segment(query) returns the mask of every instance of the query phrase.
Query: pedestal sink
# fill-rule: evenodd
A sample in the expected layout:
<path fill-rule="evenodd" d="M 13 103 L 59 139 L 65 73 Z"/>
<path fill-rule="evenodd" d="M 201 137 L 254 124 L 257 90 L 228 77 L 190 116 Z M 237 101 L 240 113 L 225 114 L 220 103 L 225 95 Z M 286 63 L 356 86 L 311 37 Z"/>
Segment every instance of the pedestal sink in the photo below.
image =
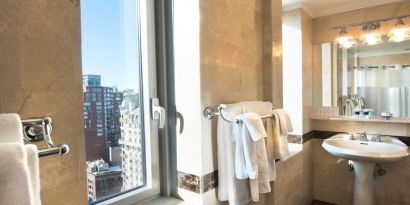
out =
<path fill-rule="evenodd" d="M 369 141 L 362 141 L 358 139 L 352 139 L 350 135 L 346 134 L 339 134 L 327 139 L 322 143 L 322 147 L 331 154 L 337 157 L 353 161 L 353 164 L 355 176 L 355 183 L 353 201 L 354 205 L 375 205 L 374 186 L 374 182 L 373 175 L 376 164 L 377 163 L 395 162 L 408 156 L 407 145 L 396 138 L 385 136 L 381 138 L 381 142 L 373 141 L 369 136 Z"/>

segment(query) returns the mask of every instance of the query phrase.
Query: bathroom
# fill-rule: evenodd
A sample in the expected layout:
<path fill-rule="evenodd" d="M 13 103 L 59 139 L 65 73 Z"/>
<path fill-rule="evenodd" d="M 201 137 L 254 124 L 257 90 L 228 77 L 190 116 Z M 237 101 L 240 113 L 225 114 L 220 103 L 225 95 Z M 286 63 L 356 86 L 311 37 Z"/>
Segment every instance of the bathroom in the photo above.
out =
<path fill-rule="evenodd" d="M 341 205 L 360 204 L 395 205 L 410 204 L 410 160 L 407 149 L 410 142 L 409 73 L 410 5 L 409 0 L 336 0 L 330 1 L 308 0 L 104 0 L 0 0 L 0 147 L 0 157 L 7 166 L 0 168 L 0 197 L 0 205 L 64 205 L 107 204 L 130 205 L 138 204 L 191 205 L 236 204 L 285 205 L 336 204 Z M 229 106 L 241 102 L 268 103 L 275 110 L 285 110 L 294 128 L 287 136 L 288 157 L 274 160 L 275 179 L 268 184 L 270 191 L 259 194 L 253 202 L 234 200 L 249 194 L 227 185 L 222 161 L 225 149 L 220 142 L 221 124 L 236 118 L 228 112 Z M 362 145 L 385 144 L 405 149 L 394 159 L 382 153 L 370 165 L 370 173 L 364 174 L 363 160 L 339 154 L 329 145 L 338 140 L 345 140 L 347 145 L 355 143 Z M 10 147 L 30 148 L 37 154 L 18 157 Z M 267 129 L 268 122 L 277 123 L 277 117 L 262 120 Z M 394 36 L 397 28 L 405 30 L 402 36 Z M 20 169 L 12 166 L 21 166 L 20 161 L 29 164 Z"/>

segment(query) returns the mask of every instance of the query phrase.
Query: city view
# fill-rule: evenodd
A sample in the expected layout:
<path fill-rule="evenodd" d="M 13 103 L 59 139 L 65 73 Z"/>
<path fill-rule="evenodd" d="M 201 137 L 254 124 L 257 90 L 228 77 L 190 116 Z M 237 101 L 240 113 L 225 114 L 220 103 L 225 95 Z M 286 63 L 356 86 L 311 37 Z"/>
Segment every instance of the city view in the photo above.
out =
<path fill-rule="evenodd" d="M 138 187 L 144 184 L 143 153 L 143 143 L 141 135 L 140 101 L 139 94 L 132 89 L 119 90 L 114 86 L 109 87 L 101 85 L 101 75 L 83 75 L 83 93 L 84 125 L 85 133 L 88 198 L 90 203 L 118 193 L 124 191 Z"/>
<path fill-rule="evenodd" d="M 87 189 L 89 205 L 94 203 L 133 189 L 143 186 L 145 182 L 144 148 L 140 107 L 140 86 L 141 78 L 140 74 L 141 64 L 139 55 L 141 48 L 139 43 L 140 33 L 138 25 L 139 17 L 138 11 L 139 1 L 110 1 L 88 0 L 81 2 L 81 34 L 82 54 L 84 127 L 85 133 L 86 157 Z"/>

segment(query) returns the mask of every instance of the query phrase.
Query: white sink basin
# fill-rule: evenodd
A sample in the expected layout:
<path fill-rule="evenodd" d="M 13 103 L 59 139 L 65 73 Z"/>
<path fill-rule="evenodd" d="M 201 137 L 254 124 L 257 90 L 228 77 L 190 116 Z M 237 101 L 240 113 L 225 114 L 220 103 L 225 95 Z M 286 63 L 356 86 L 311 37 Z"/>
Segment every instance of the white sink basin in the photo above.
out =
<path fill-rule="evenodd" d="M 368 141 L 353 140 L 349 140 L 349 135 L 345 134 L 339 134 L 327 139 L 322 143 L 322 147 L 327 151 L 333 155 L 342 158 L 349 160 L 375 162 L 375 163 L 392 162 L 397 161 L 406 157 L 409 155 L 407 145 L 395 138 L 391 137 L 382 137 L 382 142 Z"/>
<path fill-rule="evenodd" d="M 352 160 L 355 174 L 355 184 L 353 200 L 353 205 L 376 205 L 376 199 L 374 191 L 374 170 L 376 166 L 376 163 L 391 162 L 397 161 L 406 157 L 409 155 L 407 145 L 395 138 L 391 137 L 382 137 L 380 142 L 370 140 L 368 141 L 361 141 L 357 139 L 353 140 L 349 140 L 349 135 L 345 134 L 339 134 L 327 139 L 322 143 L 322 147 L 331 154 L 337 157 L 343 158 L 348 160 Z"/>

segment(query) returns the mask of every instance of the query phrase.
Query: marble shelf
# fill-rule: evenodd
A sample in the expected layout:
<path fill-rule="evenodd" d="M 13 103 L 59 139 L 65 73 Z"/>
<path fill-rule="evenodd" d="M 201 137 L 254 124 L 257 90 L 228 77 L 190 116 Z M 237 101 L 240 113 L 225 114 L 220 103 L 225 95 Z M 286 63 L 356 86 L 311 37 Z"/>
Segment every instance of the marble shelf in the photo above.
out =
<path fill-rule="evenodd" d="M 388 119 L 390 120 L 385 120 L 384 118 L 378 117 L 374 117 L 371 119 L 361 119 L 350 117 L 341 116 L 335 117 L 325 117 L 313 116 L 309 118 L 312 120 L 320 120 L 339 121 L 347 121 L 366 122 L 372 122 L 391 123 L 410 123 L 410 118 L 401 118 L 395 117 Z"/>

